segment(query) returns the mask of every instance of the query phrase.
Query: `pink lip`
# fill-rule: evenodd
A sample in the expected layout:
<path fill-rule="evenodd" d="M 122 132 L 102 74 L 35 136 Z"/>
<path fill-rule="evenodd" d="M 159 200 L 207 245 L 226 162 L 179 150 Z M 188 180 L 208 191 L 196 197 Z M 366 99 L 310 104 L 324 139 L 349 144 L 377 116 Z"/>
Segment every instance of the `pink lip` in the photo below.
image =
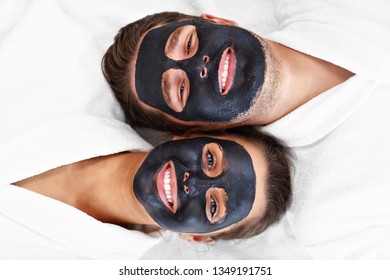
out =
<path fill-rule="evenodd" d="M 222 95 L 227 95 L 229 91 L 233 84 L 236 67 L 236 57 L 232 48 L 227 48 L 222 54 L 219 66 L 218 74 L 219 82 L 219 86 L 221 94 Z M 228 56 L 229 56 L 229 67 L 226 81 L 225 86 L 225 88 L 222 88 L 222 75 L 224 67 L 225 61 Z"/>
<path fill-rule="evenodd" d="M 165 164 L 159 172 L 157 178 L 157 188 L 160 198 L 164 204 L 168 209 L 174 213 L 176 212 L 177 208 L 177 188 L 176 175 L 174 165 L 172 161 L 169 161 L 169 162 Z M 164 179 L 165 173 L 169 168 L 170 172 L 170 183 L 172 199 L 172 204 L 168 201 L 164 188 Z"/>

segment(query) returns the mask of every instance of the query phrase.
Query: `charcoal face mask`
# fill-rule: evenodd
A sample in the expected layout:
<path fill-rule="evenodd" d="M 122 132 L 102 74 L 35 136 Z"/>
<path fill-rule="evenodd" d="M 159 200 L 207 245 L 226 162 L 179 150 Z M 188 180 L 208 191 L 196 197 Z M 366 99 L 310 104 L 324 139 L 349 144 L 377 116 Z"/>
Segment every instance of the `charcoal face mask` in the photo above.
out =
<path fill-rule="evenodd" d="M 214 24 L 203 20 L 190 20 L 172 23 L 153 29 L 147 33 L 141 43 L 136 63 L 135 78 L 136 89 L 139 99 L 150 106 L 168 114 L 179 120 L 188 121 L 222 122 L 231 120 L 249 109 L 253 100 L 264 81 L 265 58 L 262 47 L 258 39 L 251 33 L 241 28 L 232 26 Z M 163 97 L 161 86 L 163 73 L 170 69 L 181 69 L 186 73 L 190 83 L 189 97 L 182 112 L 176 112 L 167 105 Z M 199 39 L 199 45 L 196 54 L 188 59 L 178 61 L 168 58 L 164 51 L 166 43 L 171 33 L 178 28 L 186 25 L 194 25 Z M 222 54 L 228 48 L 232 48 L 237 59 L 235 73 L 232 86 L 227 95 L 222 95 L 219 86 L 218 72 Z M 207 67 L 207 77 L 203 79 L 200 75 L 203 67 Z M 204 62 L 203 57 L 208 56 L 210 61 Z"/>
<path fill-rule="evenodd" d="M 256 185 L 256 177 L 250 155 L 242 146 L 233 141 L 202 137 L 189 139 L 166 142 L 151 151 L 137 172 L 134 181 L 134 191 L 136 196 L 153 220 L 163 228 L 177 232 L 198 233 L 207 233 L 218 230 L 240 221 L 248 215 L 252 208 L 255 197 Z M 157 191 L 157 175 L 165 164 L 169 161 L 173 162 L 176 176 L 178 207 L 175 214 L 164 204 Z M 225 153 L 226 169 L 218 176 L 214 178 L 208 177 L 202 169 L 202 150 L 207 143 L 218 143 Z M 227 195 L 227 214 L 222 222 L 212 224 L 208 219 L 206 213 L 206 193 L 209 188 L 223 188 Z M 184 172 L 190 173 L 188 179 L 183 183 Z M 184 185 L 190 190 L 187 194 L 184 190 Z"/>

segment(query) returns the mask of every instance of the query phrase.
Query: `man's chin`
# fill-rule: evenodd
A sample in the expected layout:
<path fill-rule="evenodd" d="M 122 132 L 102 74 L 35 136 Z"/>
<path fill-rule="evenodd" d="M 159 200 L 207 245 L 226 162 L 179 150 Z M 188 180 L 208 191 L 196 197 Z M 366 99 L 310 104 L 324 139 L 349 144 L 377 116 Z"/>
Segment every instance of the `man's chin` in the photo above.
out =
<path fill-rule="evenodd" d="M 244 112 L 239 113 L 234 119 L 230 121 L 231 126 L 234 127 L 246 125 L 254 125 L 256 121 L 256 118 L 257 114 L 261 107 L 261 101 L 262 103 L 261 96 L 261 89 L 259 89 L 255 96 L 252 100 L 250 107 Z"/>

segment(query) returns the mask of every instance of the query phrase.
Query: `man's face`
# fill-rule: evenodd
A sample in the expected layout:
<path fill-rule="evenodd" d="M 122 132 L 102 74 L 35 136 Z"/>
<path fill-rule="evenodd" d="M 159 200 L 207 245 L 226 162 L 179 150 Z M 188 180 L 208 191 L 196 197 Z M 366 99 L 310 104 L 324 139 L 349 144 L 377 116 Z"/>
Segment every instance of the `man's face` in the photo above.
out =
<path fill-rule="evenodd" d="M 232 120 L 240 114 L 247 112 L 263 83 L 265 66 L 263 50 L 259 40 L 252 33 L 238 27 L 216 24 L 203 20 L 188 20 L 167 24 L 148 31 L 140 45 L 135 67 L 135 88 L 140 101 L 181 121 L 222 122 L 227 122 Z"/>
<path fill-rule="evenodd" d="M 163 228 L 177 232 L 196 233 L 208 233 L 222 229 L 242 220 L 250 213 L 255 199 L 256 191 L 256 175 L 251 157 L 246 149 L 235 141 L 204 137 L 167 142 L 154 149 L 146 158 L 137 172 L 134 181 L 134 191 L 136 196 L 153 220 Z"/>

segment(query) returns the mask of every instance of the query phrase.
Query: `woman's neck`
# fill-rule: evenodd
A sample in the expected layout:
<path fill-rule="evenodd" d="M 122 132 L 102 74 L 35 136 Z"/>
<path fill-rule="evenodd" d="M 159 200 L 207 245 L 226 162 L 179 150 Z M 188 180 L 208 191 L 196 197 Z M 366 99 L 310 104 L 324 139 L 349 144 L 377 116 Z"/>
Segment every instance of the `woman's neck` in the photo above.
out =
<path fill-rule="evenodd" d="M 103 222 L 108 222 L 118 224 L 155 224 L 135 197 L 133 190 L 133 179 L 139 167 L 146 156 L 146 153 L 140 152 L 123 153 L 107 156 L 94 158 L 63 166 L 15 183 L 17 185 L 55 199 L 75 207 L 95 218 Z"/>

